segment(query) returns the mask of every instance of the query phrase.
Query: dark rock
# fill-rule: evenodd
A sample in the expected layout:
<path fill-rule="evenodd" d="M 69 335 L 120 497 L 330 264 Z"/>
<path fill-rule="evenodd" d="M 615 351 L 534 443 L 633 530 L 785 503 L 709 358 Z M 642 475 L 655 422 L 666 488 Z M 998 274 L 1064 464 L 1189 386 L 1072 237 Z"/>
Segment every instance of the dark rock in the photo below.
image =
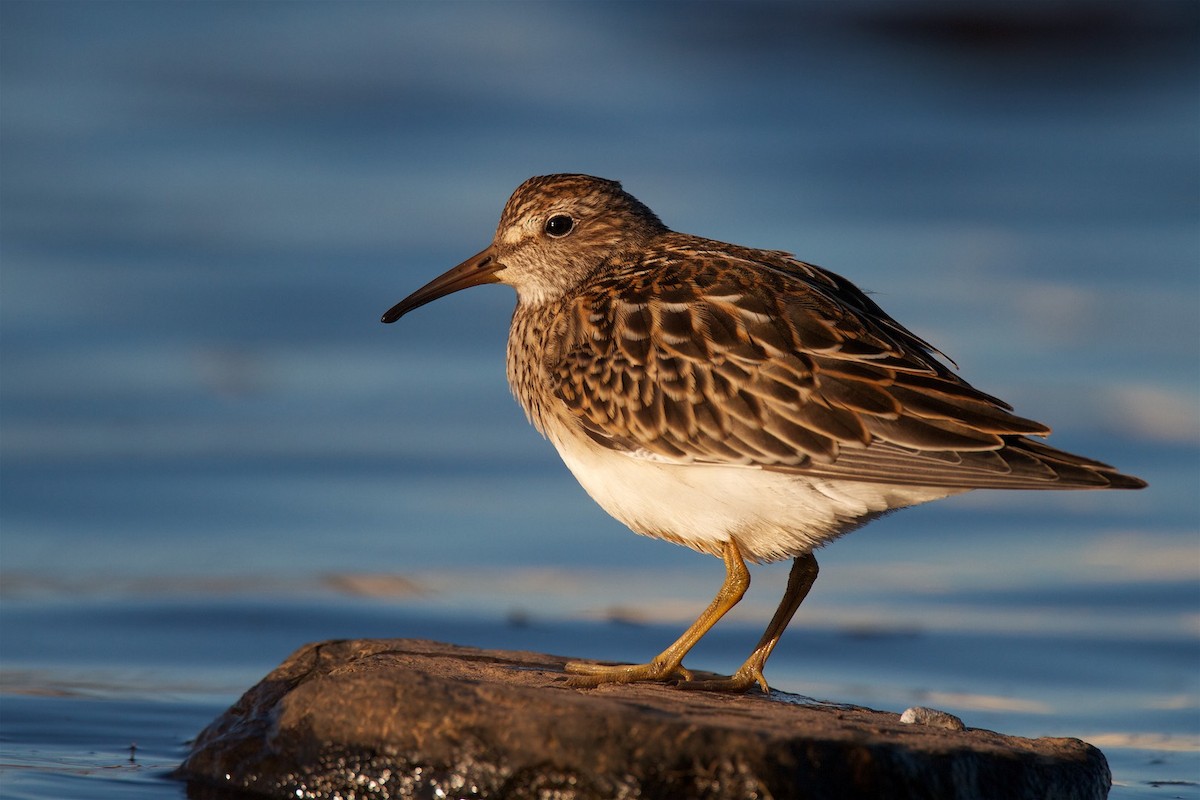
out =
<path fill-rule="evenodd" d="M 901 723 L 897 714 L 820 703 L 780 692 L 734 696 L 646 684 L 578 690 L 565 686 L 561 657 L 532 653 L 480 650 L 420 640 L 360 640 L 319 643 L 301 648 L 201 733 L 177 775 L 190 781 L 189 797 L 229 797 L 232 788 L 276 798 L 424 798 L 447 797 L 532 798 L 738 798 L 1104 798 L 1111 783 L 1106 760 L 1098 750 L 1076 739 L 1023 739 L 983 730 L 957 730 Z"/>

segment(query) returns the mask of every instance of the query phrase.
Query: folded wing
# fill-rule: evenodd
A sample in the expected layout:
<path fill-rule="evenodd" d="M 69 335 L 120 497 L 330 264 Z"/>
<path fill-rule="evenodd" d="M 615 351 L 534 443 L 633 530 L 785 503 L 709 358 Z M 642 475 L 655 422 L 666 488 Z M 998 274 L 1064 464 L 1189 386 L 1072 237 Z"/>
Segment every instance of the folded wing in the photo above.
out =
<path fill-rule="evenodd" d="M 781 253 L 767 253 L 711 242 L 711 250 L 698 250 L 689 236 L 686 252 L 672 248 L 669 236 L 661 248 L 614 271 L 576 297 L 554 333 L 549 365 L 558 398 L 569 407 L 589 436 L 604 446 L 642 456 L 684 463 L 739 465 L 838 479 L 946 487 L 1043 489 L 1136 487 L 1144 484 L 1101 463 L 1060 451 L 1028 437 L 1048 435 L 1048 427 L 1013 414 L 1007 404 L 968 385 L 937 359 L 937 350 L 898 323 L 846 279 Z"/>

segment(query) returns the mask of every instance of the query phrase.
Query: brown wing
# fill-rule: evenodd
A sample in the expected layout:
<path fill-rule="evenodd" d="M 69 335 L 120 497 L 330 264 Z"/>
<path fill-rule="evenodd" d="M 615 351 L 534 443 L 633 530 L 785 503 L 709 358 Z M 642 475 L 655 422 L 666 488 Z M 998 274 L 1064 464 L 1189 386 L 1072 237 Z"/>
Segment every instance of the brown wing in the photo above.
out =
<path fill-rule="evenodd" d="M 1050 433 L 1044 425 L 1014 415 L 1005 403 L 968 385 L 937 360 L 933 348 L 892 319 L 847 280 L 779 253 L 750 250 L 678 235 L 641 261 L 615 269 L 573 300 L 556 333 L 551 368 L 556 392 L 594 440 L 608 447 L 686 463 L 745 465 L 839 479 L 956 487 L 1055 488 L 1124 486 L 1133 481 L 1105 465 L 1059 451 L 1023 437 Z"/>

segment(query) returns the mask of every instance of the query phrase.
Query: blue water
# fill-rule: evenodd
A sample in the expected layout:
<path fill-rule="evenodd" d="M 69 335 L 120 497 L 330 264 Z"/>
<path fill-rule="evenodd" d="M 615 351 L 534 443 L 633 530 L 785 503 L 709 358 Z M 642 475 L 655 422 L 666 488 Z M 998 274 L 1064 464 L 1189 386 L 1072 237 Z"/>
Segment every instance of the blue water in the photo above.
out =
<path fill-rule="evenodd" d="M 848 275 L 899 319 L 952 355 L 968 379 L 1056 429 L 1052 443 L 1114 463 L 1151 483 L 1142 493 L 975 493 L 885 518 L 820 552 L 822 576 L 766 670 L 778 689 L 888 709 L 933 704 L 976 726 L 1027 736 L 1075 736 L 1096 743 L 1110 758 L 1119 798 L 1200 797 L 1200 64 L 1194 3 L 888 4 L 208 3 L 204 4 L 2 2 L 0 23 L 0 795 L 13 798 L 185 797 L 186 787 L 166 779 L 197 731 L 303 642 L 333 637 L 402 636 L 637 661 L 657 653 L 706 603 L 722 577 L 717 561 L 630 534 L 595 507 L 524 420 L 503 382 L 503 349 L 512 292 L 493 286 L 454 296 L 387 328 L 378 315 L 415 287 L 486 245 L 508 193 L 529 174 L 574 170 L 619 179 L 675 229 L 794 253 Z M 750 596 L 688 659 L 696 667 L 727 671 L 742 661 L 783 589 L 785 567 L 756 567 Z"/>

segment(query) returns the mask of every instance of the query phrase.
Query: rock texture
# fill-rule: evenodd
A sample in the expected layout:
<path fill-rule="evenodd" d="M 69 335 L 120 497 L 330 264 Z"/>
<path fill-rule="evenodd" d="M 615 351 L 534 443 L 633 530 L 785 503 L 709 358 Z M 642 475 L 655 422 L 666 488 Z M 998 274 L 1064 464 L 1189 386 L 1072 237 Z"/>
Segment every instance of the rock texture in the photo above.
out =
<path fill-rule="evenodd" d="M 1104 798 L 1111 778 L 1102 753 L 1077 739 L 1014 739 L 989 731 L 902 724 L 896 714 L 820 703 L 780 692 L 739 696 L 684 691 L 665 685 L 610 686 L 584 691 L 564 686 L 563 658 L 533 653 L 479 650 L 420 640 L 361 640 L 314 643 L 297 651 L 201 733 L 177 775 L 190 781 L 189 797 L 231 797 L 233 789 L 276 798 L 611 798 L 1001 798 Z"/>

